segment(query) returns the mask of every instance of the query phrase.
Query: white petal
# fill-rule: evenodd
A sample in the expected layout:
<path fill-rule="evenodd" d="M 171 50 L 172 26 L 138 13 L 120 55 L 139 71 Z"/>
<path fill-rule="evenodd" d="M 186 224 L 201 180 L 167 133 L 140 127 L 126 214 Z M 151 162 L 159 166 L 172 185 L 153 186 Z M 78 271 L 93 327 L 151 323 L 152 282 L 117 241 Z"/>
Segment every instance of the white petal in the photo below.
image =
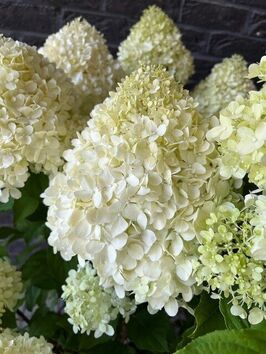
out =
<path fill-rule="evenodd" d="M 185 302 L 190 302 L 193 296 L 193 293 L 191 287 L 186 287 L 186 289 L 182 291 L 182 296 Z"/>
<path fill-rule="evenodd" d="M 264 317 L 264 312 L 258 308 L 253 308 L 250 312 L 248 316 L 248 321 L 253 325 L 255 325 L 263 321 Z"/>
<path fill-rule="evenodd" d="M 101 242 L 92 240 L 93 241 L 88 242 L 86 246 L 86 251 L 90 258 L 94 258 L 95 255 L 102 251 L 105 245 Z"/>
<path fill-rule="evenodd" d="M 183 248 L 183 242 L 181 237 L 177 235 L 175 239 L 172 241 L 171 248 L 171 252 L 176 256 L 178 256 L 181 252 Z"/>
<path fill-rule="evenodd" d="M 157 133 L 159 136 L 163 136 L 165 133 L 167 128 L 165 124 L 161 124 L 157 129 Z"/>
<path fill-rule="evenodd" d="M 165 227 L 166 221 L 165 215 L 163 214 L 157 214 L 157 216 L 155 216 L 155 219 L 153 225 L 156 230 L 161 230 Z"/>
<path fill-rule="evenodd" d="M 116 237 L 116 236 L 121 234 L 128 228 L 128 224 L 124 218 L 122 217 L 118 217 L 114 222 L 111 227 L 111 233 L 112 237 Z"/>
<path fill-rule="evenodd" d="M 145 214 L 144 213 L 140 213 L 142 214 L 139 214 L 137 218 L 137 222 L 142 229 L 145 230 L 147 225 L 147 218 Z"/>
<path fill-rule="evenodd" d="M 156 244 L 152 246 L 148 254 L 149 258 L 153 261 L 156 261 L 160 259 L 162 255 L 163 252 L 161 246 L 158 244 Z"/>
<path fill-rule="evenodd" d="M 145 230 L 141 235 L 141 237 L 145 244 L 148 248 L 148 249 L 153 245 L 156 240 L 156 237 L 154 232 L 150 230 Z"/>
<path fill-rule="evenodd" d="M 147 195 L 150 191 L 150 189 L 148 188 L 146 188 L 142 186 L 142 188 L 141 186 L 137 193 L 139 195 Z"/>
<path fill-rule="evenodd" d="M 132 269 L 136 268 L 137 264 L 137 263 L 136 259 L 133 258 L 128 255 L 126 255 L 128 256 L 123 259 L 123 263 L 122 264 L 124 269 L 128 270 L 132 270 Z"/>
<path fill-rule="evenodd" d="M 251 249 L 251 254 L 253 258 L 257 260 L 266 261 L 266 238 L 262 238 L 264 239 L 260 239 L 256 241 L 255 241 L 253 246 Z"/>
<path fill-rule="evenodd" d="M 127 236 L 124 232 L 123 234 L 117 236 L 113 239 L 112 240 L 111 242 L 115 249 L 120 250 L 126 245 L 127 241 Z"/>
<path fill-rule="evenodd" d="M 101 205 L 102 199 L 102 195 L 100 191 L 98 190 L 97 189 L 93 195 L 93 202 L 96 208 L 97 208 Z"/>
<path fill-rule="evenodd" d="M 182 263 L 183 264 L 178 264 L 176 268 L 176 273 L 179 278 L 184 281 L 187 281 L 189 278 L 192 272 L 192 265 L 190 261 L 188 260 L 187 260 Z"/>
<path fill-rule="evenodd" d="M 123 216 L 128 219 L 133 220 L 137 220 L 137 218 L 140 213 L 140 211 L 137 205 L 132 203 L 126 206 L 123 212 Z"/>
<path fill-rule="evenodd" d="M 238 316 L 242 318 L 243 319 L 247 318 L 246 317 L 246 312 L 241 306 L 237 305 L 233 305 L 232 307 L 231 305 L 230 311 L 233 316 Z"/>
<path fill-rule="evenodd" d="M 142 258 L 144 254 L 143 248 L 138 244 L 137 243 L 133 243 L 129 246 L 128 250 L 128 254 L 134 259 L 138 260 Z"/>
<path fill-rule="evenodd" d="M 115 285 L 115 291 L 117 295 L 120 299 L 123 299 L 125 296 L 125 291 L 123 287 L 124 286 L 121 286 Z"/>
<path fill-rule="evenodd" d="M 134 187 L 138 186 L 139 182 L 139 179 L 135 176 L 131 174 L 132 175 L 129 175 L 126 179 L 127 183 Z"/>
<path fill-rule="evenodd" d="M 172 317 L 176 315 L 178 311 L 179 306 L 178 305 L 178 301 L 177 303 L 176 299 L 172 299 L 168 301 L 165 306 L 165 310 L 168 315 Z"/>
<path fill-rule="evenodd" d="M 107 248 L 107 253 L 108 261 L 109 259 L 110 263 L 114 263 L 116 259 L 116 255 L 117 256 L 115 248 L 111 245 L 110 244 Z"/>

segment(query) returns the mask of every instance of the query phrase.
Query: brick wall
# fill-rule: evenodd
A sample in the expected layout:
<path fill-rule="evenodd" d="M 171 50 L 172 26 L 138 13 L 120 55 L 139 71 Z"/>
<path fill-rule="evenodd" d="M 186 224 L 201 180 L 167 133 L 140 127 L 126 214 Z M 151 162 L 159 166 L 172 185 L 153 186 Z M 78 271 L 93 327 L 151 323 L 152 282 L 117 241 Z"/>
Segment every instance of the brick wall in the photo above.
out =
<path fill-rule="evenodd" d="M 104 33 L 111 51 L 115 54 L 119 43 L 127 36 L 129 29 L 138 19 L 143 9 L 152 4 L 156 4 L 166 11 L 174 20 L 183 33 L 183 39 L 186 45 L 193 53 L 195 60 L 197 72 L 192 79 L 192 84 L 207 75 L 214 63 L 234 53 L 241 53 L 248 62 L 258 61 L 266 50 L 266 0 L 12 0 L 0 0 L 0 32 L 28 43 L 40 46 L 48 34 L 55 32 L 68 21 L 77 16 L 82 16 Z"/>

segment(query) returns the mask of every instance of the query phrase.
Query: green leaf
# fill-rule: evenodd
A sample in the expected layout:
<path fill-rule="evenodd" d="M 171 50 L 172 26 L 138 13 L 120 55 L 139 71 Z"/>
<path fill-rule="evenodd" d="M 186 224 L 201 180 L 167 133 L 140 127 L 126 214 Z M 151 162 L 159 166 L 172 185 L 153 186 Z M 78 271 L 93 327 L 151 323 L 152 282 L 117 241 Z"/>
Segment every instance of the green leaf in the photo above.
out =
<path fill-rule="evenodd" d="M 218 300 L 211 299 L 209 295 L 205 291 L 201 295 L 200 301 L 198 305 L 195 310 L 195 315 L 196 323 L 194 331 L 189 335 L 192 339 L 210 332 L 216 330 L 220 330 L 226 328 L 223 317 L 220 312 L 219 308 L 219 304 Z"/>
<path fill-rule="evenodd" d="M 25 227 L 25 219 L 32 214 L 37 209 L 39 204 L 39 200 L 32 197 L 26 194 L 23 194 L 21 198 L 15 201 L 14 206 L 14 222 L 17 228 L 23 231 L 23 227 Z"/>
<path fill-rule="evenodd" d="M 223 315 L 226 326 L 229 329 L 242 329 L 249 328 L 250 326 L 249 322 L 245 319 L 241 319 L 241 318 L 237 316 L 233 316 L 230 311 L 230 304 L 228 304 L 228 299 L 222 298 L 224 299 L 220 299 L 219 304 L 220 311 L 222 314 Z"/>
<path fill-rule="evenodd" d="M 5 246 L 0 245 L 0 259 L 1 257 L 5 257 L 9 254 L 7 254 L 7 250 Z"/>
<path fill-rule="evenodd" d="M 47 267 L 47 259 L 46 250 L 38 252 L 31 256 L 27 261 L 23 267 L 22 270 L 23 281 L 28 280 L 36 287 L 43 289 L 53 289 L 57 287 L 57 285 L 54 280 L 52 275 Z"/>
<path fill-rule="evenodd" d="M 79 354 L 108 354 L 106 353 L 115 354 L 136 354 L 136 351 L 132 348 L 124 345 L 120 343 L 114 342 L 109 342 L 92 348 L 94 349 L 87 351 L 83 351 Z"/>
<path fill-rule="evenodd" d="M 176 348 L 181 349 L 182 348 L 194 339 L 207 333 L 217 330 L 226 329 L 223 317 L 219 310 L 219 302 L 216 300 L 210 298 L 209 294 L 203 292 L 200 297 L 200 299 L 194 311 L 195 321 L 194 325 L 186 329 L 178 339 L 178 342 Z"/>
<path fill-rule="evenodd" d="M 5 239 L 14 240 L 15 238 L 19 238 L 23 235 L 19 231 L 13 228 L 9 227 L 1 227 L 0 230 L 0 239 Z"/>
<path fill-rule="evenodd" d="M 265 331 L 266 334 L 266 320 L 264 319 L 263 321 L 255 325 L 251 325 L 250 328 L 252 330 L 261 330 Z"/>
<path fill-rule="evenodd" d="M 48 184 L 48 177 L 42 174 L 31 174 L 25 185 L 21 190 L 22 195 L 20 199 L 14 201 L 14 205 L 13 209 L 14 215 L 14 222 L 17 228 L 22 231 L 27 230 L 29 225 L 30 221 L 39 221 L 45 222 L 46 213 L 46 209 L 43 205 L 40 196 L 40 194 L 44 191 Z M 32 220 L 29 218 L 32 217 Z"/>
<path fill-rule="evenodd" d="M 12 210 L 14 203 L 14 201 L 11 197 L 7 203 L 0 203 L 0 212 L 4 212 Z"/>
<path fill-rule="evenodd" d="M 191 339 L 192 334 L 195 330 L 195 325 L 196 327 L 195 323 L 194 325 L 186 329 L 182 334 L 182 335 L 177 338 L 177 344 L 175 349 L 180 349 L 182 348 L 190 342 L 191 342 L 192 338 Z"/>
<path fill-rule="evenodd" d="M 30 311 L 32 311 L 35 305 L 36 306 L 39 302 L 40 297 L 41 299 L 41 289 L 38 288 L 29 284 L 27 286 L 24 298 L 25 298 L 25 302 L 26 308 Z"/>
<path fill-rule="evenodd" d="M 57 319 L 60 316 L 54 313 L 43 313 L 43 311 L 39 310 L 37 310 L 34 314 L 30 322 L 29 331 L 30 335 L 36 337 L 43 336 L 48 339 L 54 337 L 57 330 Z"/>
<path fill-rule="evenodd" d="M 169 349 L 169 347 L 167 339 L 171 324 L 168 316 L 164 312 L 160 312 L 154 315 L 149 315 L 146 309 L 139 312 L 132 316 L 128 325 L 128 336 L 140 350 L 148 350 L 154 352 L 167 352 Z"/>
<path fill-rule="evenodd" d="M 64 261 L 59 254 L 53 254 L 52 248 L 50 247 L 46 249 L 38 252 L 31 256 L 26 262 L 22 268 L 22 275 L 24 280 L 29 280 L 31 284 L 38 288 L 47 290 L 52 289 L 56 289 L 61 294 L 61 288 L 64 283 L 70 269 L 75 268 L 76 266 L 76 260 L 74 259 L 68 262 Z"/>
<path fill-rule="evenodd" d="M 68 321 L 68 317 L 65 313 L 58 318 L 57 323 L 57 327 L 59 335 L 56 339 L 59 344 L 64 348 L 66 353 L 72 353 L 73 351 L 79 353 L 87 351 L 94 347 L 107 342 L 110 343 L 113 339 L 105 334 L 98 338 L 95 338 L 93 332 L 89 335 L 85 334 L 74 334 L 72 326 Z"/>
<path fill-rule="evenodd" d="M 11 310 L 6 310 L 1 318 L 1 326 L 4 328 L 16 328 L 16 322 L 15 313 L 10 311 Z"/>
<path fill-rule="evenodd" d="M 265 331 L 259 330 L 243 329 L 241 330 L 230 330 L 216 331 L 205 335 L 194 340 L 184 348 L 176 352 L 176 354 L 244 354 L 260 354 L 265 353 L 266 344 L 266 340 Z"/>
<path fill-rule="evenodd" d="M 81 335 L 78 336 L 78 345 L 79 351 L 86 350 L 87 350 L 96 346 L 101 345 L 104 343 L 109 342 L 110 344 L 110 337 L 106 335 L 102 335 L 101 337 L 97 338 L 95 338 L 93 333 L 92 332 L 89 336 L 85 334 Z"/>

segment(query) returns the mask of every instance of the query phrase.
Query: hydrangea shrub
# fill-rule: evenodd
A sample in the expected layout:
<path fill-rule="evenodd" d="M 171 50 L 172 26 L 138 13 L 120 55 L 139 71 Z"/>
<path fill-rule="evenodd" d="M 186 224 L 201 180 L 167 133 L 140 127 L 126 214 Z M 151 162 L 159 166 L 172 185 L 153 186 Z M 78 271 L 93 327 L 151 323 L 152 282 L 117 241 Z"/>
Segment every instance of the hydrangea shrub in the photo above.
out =
<path fill-rule="evenodd" d="M 48 51 L 60 56 L 50 62 L 34 47 L 0 36 L 0 217 L 6 224 L 0 226 L 0 354 L 155 354 L 201 354 L 264 353 L 266 344 L 266 230 L 265 157 L 266 57 L 251 65 L 247 71 L 245 61 L 236 54 L 214 67 L 211 74 L 191 94 L 182 86 L 192 71 L 192 56 L 182 44 L 180 34 L 174 24 L 159 8 L 152 6 L 144 12 L 143 16 L 120 47 L 118 62 L 110 56 L 103 37 L 84 20 L 76 19 L 49 38 L 40 52 Z M 114 88 L 120 63 L 129 74 Z M 251 81 L 254 77 L 261 83 L 257 92 Z"/>

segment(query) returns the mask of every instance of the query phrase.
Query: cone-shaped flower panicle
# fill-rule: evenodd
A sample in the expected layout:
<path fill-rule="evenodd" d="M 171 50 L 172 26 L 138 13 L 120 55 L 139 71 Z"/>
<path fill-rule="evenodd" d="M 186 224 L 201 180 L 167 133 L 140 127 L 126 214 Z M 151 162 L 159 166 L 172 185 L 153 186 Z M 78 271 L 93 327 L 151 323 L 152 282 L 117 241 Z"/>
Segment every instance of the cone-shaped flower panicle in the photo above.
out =
<path fill-rule="evenodd" d="M 38 338 L 34 337 L 30 337 L 28 333 L 21 335 L 9 329 L 5 329 L 2 333 L 0 331 L 0 354 L 51 354 L 53 353 L 52 349 L 52 345 L 46 342 L 46 340 L 42 337 Z"/>
<path fill-rule="evenodd" d="M 69 321 L 73 326 L 73 329 L 76 334 L 79 330 L 82 333 L 86 332 L 89 335 L 91 331 L 94 331 L 94 336 L 97 338 L 104 334 L 112 336 L 114 333 L 114 329 L 110 323 L 112 321 L 116 319 L 119 313 L 125 318 L 126 322 L 129 320 L 129 316 L 135 311 L 136 307 L 133 300 L 131 300 L 127 297 L 120 300 L 113 289 L 104 289 L 100 284 L 100 280 L 95 271 L 88 262 L 84 267 L 79 267 L 77 271 L 71 270 L 64 286 L 63 287 L 63 293 L 62 298 L 66 301 L 65 312 L 70 316 Z"/>
<path fill-rule="evenodd" d="M 10 264 L 8 260 L 0 259 L 0 324 L 1 322 L 1 317 L 7 309 L 13 311 L 16 305 L 18 300 L 22 297 L 22 293 L 23 287 L 21 279 L 21 272 L 17 271 L 15 267 Z"/>
<path fill-rule="evenodd" d="M 102 102 L 107 96 L 110 90 L 114 88 L 119 77 L 120 73 L 119 65 L 114 60 L 108 49 L 103 35 L 99 32 L 84 19 L 76 18 L 62 28 L 56 33 L 49 36 L 40 51 L 50 61 L 55 63 L 58 68 L 62 69 L 79 89 L 79 93 L 82 98 L 84 111 L 89 112 L 95 104 Z"/>
<path fill-rule="evenodd" d="M 230 301 L 232 314 L 243 318 L 247 318 L 251 324 L 256 324 L 262 321 L 266 316 L 266 200 L 266 196 L 247 195 L 243 207 L 237 206 L 230 202 L 224 202 L 223 204 L 216 206 L 212 203 L 206 204 L 199 214 L 201 229 L 199 233 L 200 244 L 199 249 L 200 258 L 194 263 L 195 277 L 199 285 L 204 284 L 205 289 L 213 293 L 213 297 L 222 296 L 226 298 Z"/>
<path fill-rule="evenodd" d="M 266 84 L 258 91 L 250 91 L 247 99 L 239 96 L 221 111 L 217 125 L 208 132 L 208 139 L 218 141 L 221 156 L 220 167 L 220 172 L 223 177 L 228 178 L 232 177 L 241 178 L 248 174 L 249 180 L 261 188 L 266 188 L 266 91 Z M 265 56 L 259 64 L 252 64 L 250 67 L 250 78 L 257 74 L 261 81 L 265 78 Z"/>
<path fill-rule="evenodd" d="M 146 66 L 139 69 L 126 78 L 114 93 L 92 111 L 92 118 L 78 138 L 73 141 L 74 147 L 63 155 L 67 161 L 63 172 L 56 175 L 43 195 L 45 204 L 49 206 L 47 226 L 52 230 L 48 241 L 66 260 L 77 254 L 81 259 L 92 261 L 103 286 L 107 288 L 114 286 L 118 296 L 123 297 L 126 291 L 134 292 L 137 303 L 149 302 L 149 311 L 153 313 L 164 307 L 170 315 L 175 315 L 178 309 L 177 296 L 181 295 L 179 303 L 191 300 L 193 294 L 192 261 L 195 252 L 193 222 L 198 208 L 215 195 L 227 193 L 227 183 L 218 180 L 215 162 L 211 160 L 214 153 L 214 146 L 206 140 L 205 135 L 208 125 L 208 120 L 203 120 L 196 110 L 194 101 L 163 67 Z"/>
<path fill-rule="evenodd" d="M 246 61 L 239 55 L 233 55 L 232 57 L 226 58 L 220 63 L 216 64 L 212 69 L 211 74 L 208 76 L 197 85 L 192 92 L 192 95 L 199 105 L 198 109 L 204 116 L 210 117 L 219 113 L 219 111 L 227 105 L 239 95 L 246 97 L 249 91 L 254 88 L 253 83 L 248 78 L 248 70 Z"/>
<path fill-rule="evenodd" d="M 19 188 L 23 187 L 29 175 L 29 169 L 47 174 L 55 173 L 62 164 L 62 152 L 69 147 L 71 138 L 75 136 L 77 130 L 84 126 L 85 120 L 80 118 L 76 111 L 78 107 L 78 99 L 74 85 L 69 80 L 61 70 L 57 70 L 54 64 L 49 63 L 35 48 L 11 39 L 0 36 L 0 97 L 1 102 L 0 117 L 0 202 L 7 202 L 10 195 L 14 198 L 20 198 Z"/>
<path fill-rule="evenodd" d="M 193 59 L 191 54 L 185 47 L 181 39 L 181 33 L 174 23 L 161 9 L 156 6 L 151 6 L 144 11 L 142 17 L 132 28 L 128 37 L 120 45 L 118 53 L 118 58 L 124 71 L 129 74 L 138 68 L 141 64 L 152 65 L 156 65 L 160 64 L 165 66 L 169 72 L 177 80 L 184 84 L 188 81 L 188 78 L 194 73 Z"/>

